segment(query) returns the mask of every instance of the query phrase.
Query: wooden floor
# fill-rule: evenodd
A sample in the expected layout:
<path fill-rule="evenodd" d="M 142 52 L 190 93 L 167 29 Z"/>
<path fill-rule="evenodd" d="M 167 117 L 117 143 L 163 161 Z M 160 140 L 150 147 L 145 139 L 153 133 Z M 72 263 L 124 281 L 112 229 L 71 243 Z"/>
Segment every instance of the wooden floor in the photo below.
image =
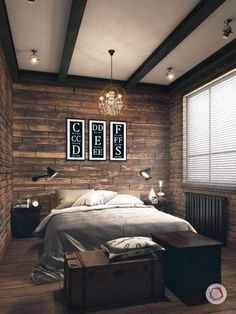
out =
<path fill-rule="evenodd" d="M 16 239 L 12 240 L 4 258 L 0 266 L 0 314 L 10 313 L 25 314 L 23 313 L 38 314 L 49 314 L 74 313 L 76 312 L 67 311 L 63 299 L 63 287 L 62 283 L 58 283 L 39 286 L 35 286 L 31 283 L 30 274 L 38 259 L 39 250 L 42 244 L 39 240 L 32 238 L 28 239 Z M 236 312 L 236 251 L 228 248 L 223 248 L 222 257 L 223 279 L 223 285 L 226 287 L 228 295 L 226 301 L 220 305 L 212 305 L 208 303 L 203 305 L 187 306 L 166 289 L 167 300 L 161 302 L 136 306 L 99 311 L 95 314 L 145 314 L 149 313 L 166 314 L 235 314 Z"/>

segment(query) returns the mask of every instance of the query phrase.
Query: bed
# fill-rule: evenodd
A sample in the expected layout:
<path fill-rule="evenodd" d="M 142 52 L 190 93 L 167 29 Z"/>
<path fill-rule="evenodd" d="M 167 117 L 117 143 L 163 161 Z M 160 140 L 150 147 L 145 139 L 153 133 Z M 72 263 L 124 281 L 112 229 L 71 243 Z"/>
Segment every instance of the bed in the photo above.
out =
<path fill-rule="evenodd" d="M 151 232 L 189 231 L 196 232 L 188 222 L 184 220 L 158 210 L 151 205 L 147 206 L 139 199 L 133 196 L 123 194 L 121 195 L 111 191 L 89 191 L 82 195 L 72 204 L 60 202 L 59 207 L 53 209 L 49 215 L 44 218 L 34 232 L 34 235 L 44 239 L 44 250 L 42 255 L 31 276 L 32 280 L 35 284 L 40 284 L 63 280 L 64 257 L 64 253 L 78 250 L 80 251 L 98 249 L 101 245 L 110 240 L 123 237 L 136 236 L 142 236 L 149 237 Z"/>

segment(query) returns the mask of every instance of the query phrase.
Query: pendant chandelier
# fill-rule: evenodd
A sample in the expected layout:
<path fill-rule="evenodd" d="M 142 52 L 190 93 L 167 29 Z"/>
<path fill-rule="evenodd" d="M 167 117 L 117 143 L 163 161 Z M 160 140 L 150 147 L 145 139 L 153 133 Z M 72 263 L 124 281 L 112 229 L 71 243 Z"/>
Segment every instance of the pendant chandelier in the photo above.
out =
<path fill-rule="evenodd" d="M 105 88 L 101 94 L 99 98 L 99 109 L 101 110 L 103 114 L 108 115 L 119 115 L 123 109 L 125 104 L 125 95 L 124 91 L 121 87 L 115 86 L 114 86 L 112 81 L 113 79 L 113 68 L 112 57 L 115 52 L 115 50 L 113 49 L 108 50 L 108 51 L 111 57 L 111 78 L 110 85 Z"/>

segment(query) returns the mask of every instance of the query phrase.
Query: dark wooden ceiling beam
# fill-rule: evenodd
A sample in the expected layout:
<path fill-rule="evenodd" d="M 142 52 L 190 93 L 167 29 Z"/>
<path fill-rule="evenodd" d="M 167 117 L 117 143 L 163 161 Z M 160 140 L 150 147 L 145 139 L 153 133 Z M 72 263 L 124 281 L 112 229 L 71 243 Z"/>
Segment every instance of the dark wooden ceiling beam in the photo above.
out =
<path fill-rule="evenodd" d="M 64 86 L 77 88 L 81 88 L 96 89 L 100 91 L 104 89 L 110 82 L 110 79 L 103 79 L 90 77 L 76 76 L 68 75 L 64 82 L 59 82 L 57 73 L 49 73 L 36 71 L 20 70 L 18 79 L 14 82 L 20 83 L 39 84 L 43 84 L 57 86 Z M 167 90 L 168 90 L 168 86 L 164 85 L 150 84 L 142 83 L 138 83 L 134 88 L 129 91 L 132 92 L 140 92 L 160 94 L 166 94 Z M 114 84 L 120 86 L 124 85 L 124 81 L 113 80 Z"/>
<path fill-rule="evenodd" d="M 209 57 L 200 63 L 169 85 L 169 96 L 177 93 L 182 96 L 196 89 L 224 74 L 228 72 L 236 67 L 236 38 L 229 43 L 225 46 L 217 51 Z"/>
<path fill-rule="evenodd" d="M 176 47 L 192 32 L 211 14 L 221 5 L 226 1 L 224 0 L 202 0 L 186 17 L 175 29 L 163 42 L 160 46 L 158 46 L 155 50 L 143 63 L 133 74 L 127 81 L 124 86 L 125 89 L 130 89 L 136 84 L 159 63 Z"/>
<path fill-rule="evenodd" d="M 72 2 L 69 19 L 67 31 L 64 46 L 61 63 L 59 72 L 58 77 L 58 81 L 62 82 L 66 80 L 66 76 L 67 76 L 71 60 L 76 42 L 79 31 L 83 16 L 87 1 L 88 0 L 73 0 Z"/>
<path fill-rule="evenodd" d="M 9 22 L 6 8 L 5 3 L 5 1 L 0 1 L 0 39 L 5 56 L 8 67 L 10 71 L 11 76 L 13 80 L 17 79 L 18 75 L 18 65 L 16 57 L 15 52 L 12 36 Z"/>

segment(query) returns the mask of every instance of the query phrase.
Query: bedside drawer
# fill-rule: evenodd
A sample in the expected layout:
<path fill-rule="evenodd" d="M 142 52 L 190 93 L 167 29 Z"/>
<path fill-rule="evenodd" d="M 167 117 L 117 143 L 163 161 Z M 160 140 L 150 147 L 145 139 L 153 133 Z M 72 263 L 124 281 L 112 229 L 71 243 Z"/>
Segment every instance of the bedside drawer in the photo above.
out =
<path fill-rule="evenodd" d="M 26 237 L 32 237 L 32 234 L 40 222 L 40 207 L 36 208 L 13 208 L 11 214 L 11 228 L 13 237 L 19 238 Z"/>

